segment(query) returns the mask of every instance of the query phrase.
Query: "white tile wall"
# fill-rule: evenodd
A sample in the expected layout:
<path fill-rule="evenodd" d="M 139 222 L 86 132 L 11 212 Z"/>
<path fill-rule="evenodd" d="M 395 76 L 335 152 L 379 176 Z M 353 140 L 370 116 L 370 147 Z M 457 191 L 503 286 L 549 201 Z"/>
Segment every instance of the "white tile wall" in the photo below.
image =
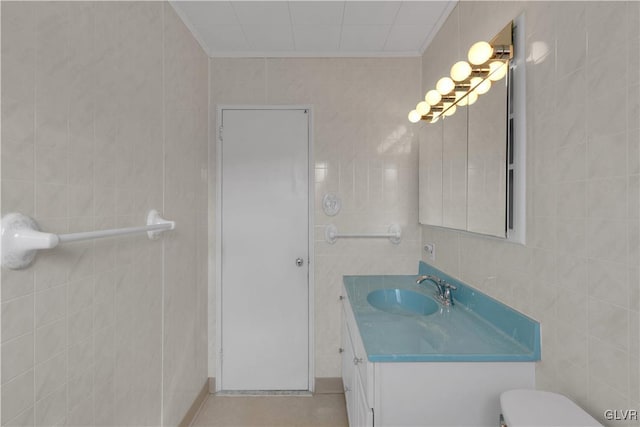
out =
<path fill-rule="evenodd" d="M 416 271 L 420 240 L 417 222 L 417 154 L 416 136 L 406 119 L 406 106 L 415 103 L 415 95 L 420 89 L 420 58 L 380 59 L 358 58 L 288 59 L 275 58 L 257 59 L 237 59 L 215 58 L 210 60 L 211 80 L 211 114 L 214 121 L 216 104 L 312 104 L 314 109 L 314 156 L 316 181 L 315 200 L 315 287 L 316 315 L 315 360 L 317 377 L 340 377 L 340 305 L 338 299 L 344 274 L 398 274 Z M 391 222 L 399 222 L 403 228 L 403 242 L 396 247 L 387 240 L 339 240 L 334 246 L 324 242 L 324 226 L 332 222 L 341 230 L 355 232 L 385 231 Z M 337 193 L 343 200 L 343 209 L 336 217 L 327 217 L 321 210 L 321 199 L 327 191 Z M 210 349 L 215 349 L 215 312 L 210 312 Z M 210 307 L 215 307 L 215 289 L 209 289 Z M 210 365 L 209 376 L 215 376 L 215 368 Z"/>
<path fill-rule="evenodd" d="M 129 237 L 69 245 L 40 254 L 32 267 L 19 271 L 2 270 L 2 425 L 178 425 L 206 381 L 206 196 L 207 113 L 208 59 L 167 2 L 2 2 L 2 213 L 18 211 L 36 218 L 42 228 L 60 233 L 141 224 L 150 208 L 160 209 L 167 217 L 177 221 L 178 229 L 158 241 Z"/>
<path fill-rule="evenodd" d="M 436 265 L 543 321 L 543 359 L 538 368 L 538 386 L 566 393 L 599 417 L 605 407 L 640 407 L 639 300 L 640 296 L 639 219 L 640 146 L 638 64 L 640 8 L 636 2 L 550 3 L 460 3 L 422 59 L 277 59 L 214 59 L 209 62 L 213 113 L 217 104 L 314 104 L 315 121 L 316 206 L 326 191 L 338 192 L 344 203 L 343 213 L 331 219 L 316 211 L 316 376 L 339 376 L 339 292 L 342 274 L 376 274 L 413 272 L 421 244 L 417 222 L 417 176 L 416 129 L 406 122 L 406 109 L 474 40 L 489 37 L 520 12 L 525 10 L 528 36 L 529 233 L 526 247 L 423 226 L 421 239 L 437 243 Z M 35 266 L 22 272 L 2 271 L 2 424 L 159 424 L 162 415 L 166 425 L 176 425 L 206 377 L 205 307 L 207 200 L 206 190 L 207 60 L 171 8 L 159 3 L 2 3 L 2 209 L 36 216 L 43 228 L 59 232 L 136 224 L 147 208 L 159 206 L 181 225 L 160 244 L 136 238 L 79 245 L 40 255 Z M 404 243 L 341 241 L 330 247 L 322 239 L 324 225 L 332 221 L 342 230 L 376 230 L 395 220 L 404 226 Z M 615 67 L 617 85 L 611 85 L 610 45 L 620 52 Z M 165 400 L 159 401 L 163 381 Z"/>
<path fill-rule="evenodd" d="M 426 226 L 422 227 L 423 242 L 436 243 L 437 266 L 539 320 L 542 325 L 542 360 L 537 367 L 538 388 L 565 393 L 602 421 L 604 408 L 640 408 L 640 372 L 638 297 L 640 293 L 639 266 L 639 152 L 638 87 L 640 47 L 639 3 L 630 2 L 460 2 L 423 56 L 423 92 L 432 87 L 448 66 L 459 59 L 474 41 L 491 38 L 511 19 L 525 12 L 527 41 L 528 227 L 527 246 L 521 246 L 486 238 Z M 612 45 L 617 53 L 612 67 Z M 612 109 L 602 105 L 617 105 Z"/>

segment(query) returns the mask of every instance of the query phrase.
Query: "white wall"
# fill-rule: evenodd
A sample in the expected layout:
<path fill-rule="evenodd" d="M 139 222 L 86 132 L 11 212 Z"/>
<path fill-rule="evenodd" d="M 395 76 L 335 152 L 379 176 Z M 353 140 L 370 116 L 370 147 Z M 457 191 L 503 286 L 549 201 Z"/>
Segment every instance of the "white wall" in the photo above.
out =
<path fill-rule="evenodd" d="M 420 89 L 420 58 L 381 59 L 369 58 L 320 58 L 298 59 L 280 58 L 246 59 L 215 58 L 210 60 L 211 114 L 214 122 L 216 104 L 313 104 L 314 152 L 316 184 L 315 241 L 315 377 L 340 377 L 340 314 L 339 298 L 343 274 L 399 274 L 417 271 L 420 237 L 417 221 L 417 143 L 413 129 L 406 119 L 407 106 L 415 104 L 415 95 Z M 324 225 L 333 223 L 343 232 L 385 232 L 391 222 L 399 222 L 403 228 L 403 242 L 396 246 L 385 240 L 340 240 L 333 246 L 324 241 Z M 322 212 L 320 203 L 325 192 L 336 192 L 343 200 L 343 209 L 336 217 L 328 217 Z M 215 363 L 215 286 L 209 291 L 210 307 L 210 361 Z M 215 365 L 210 363 L 209 376 L 215 376 Z M 215 136 L 212 132 L 210 147 L 215 147 Z"/>
<path fill-rule="evenodd" d="M 565 393 L 602 421 L 604 409 L 640 408 L 639 312 L 640 306 L 640 202 L 639 105 L 640 3 L 631 2 L 460 2 L 423 56 L 422 93 L 431 88 L 453 63 L 462 59 L 473 41 L 490 39 L 511 20 L 524 11 L 526 19 L 527 93 L 527 215 L 527 246 L 429 226 L 422 226 L 423 243 L 436 243 L 436 266 L 539 320 L 542 326 L 542 359 L 536 370 L 538 388 Z"/>
<path fill-rule="evenodd" d="M 139 236 L 72 244 L 39 254 L 33 267 L 20 271 L 2 270 L 2 425 L 64 424 L 79 425 L 177 425 L 206 382 L 206 241 L 207 58 L 167 2 L 2 2 L 2 214 L 16 211 L 34 217 L 44 230 L 61 233 L 142 224 L 150 207 L 177 221 L 177 229 L 155 242 Z"/>

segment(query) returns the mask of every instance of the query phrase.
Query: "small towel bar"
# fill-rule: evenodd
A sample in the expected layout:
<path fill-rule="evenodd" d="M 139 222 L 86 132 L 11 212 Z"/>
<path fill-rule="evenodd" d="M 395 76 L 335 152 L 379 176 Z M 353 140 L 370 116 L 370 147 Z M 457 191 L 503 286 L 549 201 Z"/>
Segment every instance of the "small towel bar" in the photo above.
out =
<path fill-rule="evenodd" d="M 25 215 L 18 213 L 8 213 L 2 219 L 2 249 L 1 262 L 2 266 L 11 269 L 20 269 L 28 267 L 34 260 L 37 250 L 55 248 L 59 244 L 132 234 L 146 233 L 150 239 L 156 239 L 162 231 L 175 229 L 175 222 L 163 219 L 156 210 L 150 210 L 147 216 L 147 226 L 141 226 L 64 234 L 58 234 L 41 232 L 36 221 Z"/>
<path fill-rule="evenodd" d="M 356 234 L 358 233 L 338 233 L 337 227 L 332 224 L 325 227 L 325 239 L 329 244 L 334 244 L 338 238 L 387 238 L 394 244 L 400 244 L 402 235 L 401 228 L 399 224 L 394 223 L 389 226 L 388 233 Z"/>

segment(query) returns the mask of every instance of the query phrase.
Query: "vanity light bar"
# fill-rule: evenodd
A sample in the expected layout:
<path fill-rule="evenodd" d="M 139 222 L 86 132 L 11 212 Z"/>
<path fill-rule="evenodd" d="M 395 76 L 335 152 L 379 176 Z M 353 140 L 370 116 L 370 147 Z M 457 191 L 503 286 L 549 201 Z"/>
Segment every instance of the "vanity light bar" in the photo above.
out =
<path fill-rule="evenodd" d="M 457 106 L 464 106 L 471 105 L 477 101 L 478 96 L 487 93 L 490 89 L 492 82 L 500 80 L 506 76 L 510 61 L 513 56 L 512 33 L 513 23 L 511 22 L 490 42 L 480 41 L 472 45 L 468 52 L 468 61 L 459 61 L 451 67 L 450 77 L 446 76 L 438 80 L 436 88 L 427 92 L 424 100 L 417 104 L 416 108 L 408 113 L 409 122 L 416 123 L 423 120 L 435 123 L 442 116 L 449 116 L 455 113 Z"/>
<path fill-rule="evenodd" d="M 478 96 L 487 92 L 490 88 L 491 82 L 499 80 L 505 76 L 508 65 L 508 60 L 499 59 L 500 55 L 494 55 L 481 66 L 472 66 L 469 76 L 464 80 L 459 82 L 455 82 L 447 77 L 440 79 L 439 82 L 447 82 L 439 85 L 438 89 L 444 86 L 448 89 L 446 92 L 442 90 L 438 90 L 441 96 L 440 101 L 430 106 L 429 111 L 425 114 L 420 114 L 417 109 L 409 113 L 409 120 L 414 123 L 423 120 L 429 121 L 435 123 L 441 115 L 446 115 L 447 111 L 458 105 L 462 106 L 471 105 L 476 101 Z M 498 66 L 493 66 L 494 70 L 492 72 L 491 67 L 484 65 L 488 65 L 499 62 Z M 501 47 L 501 52 L 505 51 L 504 47 Z M 469 96 L 473 92 L 477 96 Z M 445 86 L 450 81 L 449 86 Z M 466 99 L 466 102 L 461 100 Z"/>

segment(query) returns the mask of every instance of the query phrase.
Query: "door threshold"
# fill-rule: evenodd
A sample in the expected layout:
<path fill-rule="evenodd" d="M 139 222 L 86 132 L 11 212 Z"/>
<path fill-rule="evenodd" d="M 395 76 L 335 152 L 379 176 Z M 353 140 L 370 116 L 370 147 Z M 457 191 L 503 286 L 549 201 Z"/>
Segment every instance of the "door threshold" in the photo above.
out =
<path fill-rule="evenodd" d="M 307 390 L 226 390 L 228 391 L 222 390 L 215 393 L 216 396 L 233 397 L 263 397 L 267 396 L 271 397 L 275 396 L 292 397 L 290 396 L 303 397 L 312 397 L 313 393 Z"/>

